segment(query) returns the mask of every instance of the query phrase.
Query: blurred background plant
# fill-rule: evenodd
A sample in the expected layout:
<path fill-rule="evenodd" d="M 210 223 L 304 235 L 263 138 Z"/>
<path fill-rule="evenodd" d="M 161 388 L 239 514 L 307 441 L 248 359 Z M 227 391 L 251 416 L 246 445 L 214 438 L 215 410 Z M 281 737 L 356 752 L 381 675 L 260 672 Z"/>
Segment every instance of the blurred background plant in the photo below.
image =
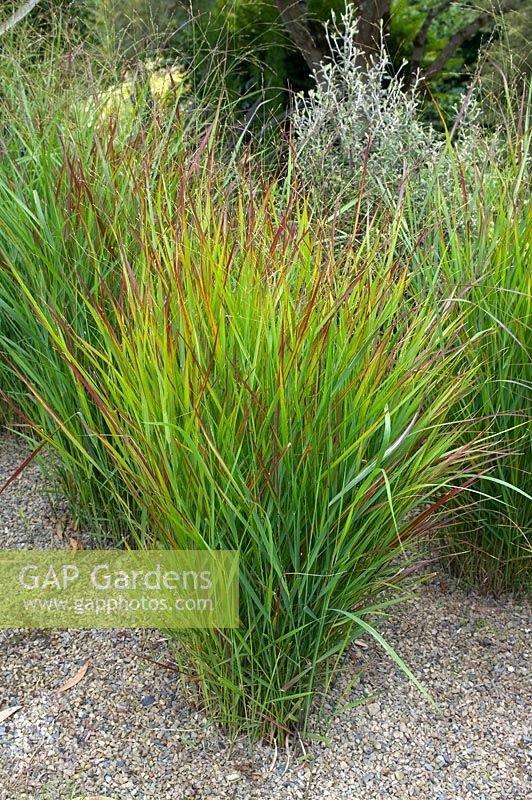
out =
<path fill-rule="evenodd" d="M 313 71 L 331 55 L 325 29 L 333 14 L 342 15 L 347 7 L 343 0 L 178 0 L 171 3 L 164 0 L 39 0 L 24 24 L 43 34 L 51 29 L 60 12 L 71 38 L 76 35 L 113 55 L 114 60 L 129 68 L 140 60 L 182 62 L 200 83 L 215 72 L 224 75 L 234 100 L 240 98 L 243 111 L 257 115 L 262 125 L 269 114 L 274 116 L 289 103 L 289 91 L 306 91 L 314 86 Z M 406 87 L 416 84 L 423 97 L 423 111 L 437 125 L 441 124 L 439 114 L 434 112 L 434 97 L 448 125 L 459 98 L 467 88 L 480 60 L 498 88 L 500 67 L 511 82 L 530 75 L 530 21 L 532 17 L 532 0 L 510 0 L 473 2 L 446 0 L 358 0 L 351 4 L 359 21 L 355 43 L 361 55 L 360 63 L 368 63 L 380 49 L 383 36 L 389 62 L 388 77 L 402 67 Z M 3 0 L 4 16 L 20 5 L 12 0 Z"/>
<path fill-rule="evenodd" d="M 182 55 L 186 51 L 191 66 L 203 61 L 204 67 L 213 68 L 210 58 L 198 58 L 200 51 L 204 56 L 216 53 L 230 73 L 234 93 L 244 98 L 243 106 L 249 110 L 257 100 L 253 95 L 258 91 L 273 115 L 289 103 L 289 91 L 306 91 L 314 86 L 313 73 L 331 55 L 325 27 L 334 13 L 338 18 L 347 9 L 344 0 L 195 0 L 172 3 L 132 0 L 125 4 L 107 0 L 106 18 L 113 20 L 115 32 L 122 39 L 126 54 L 140 45 L 143 49 L 174 48 Z M 361 55 L 360 63 L 367 63 L 380 51 L 382 36 L 386 44 L 390 76 L 402 66 L 406 87 L 416 83 L 424 98 L 423 108 L 427 116 L 437 125 L 441 120 L 434 112 L 434 97 L 448 123 L 459 98 L 466 89 L 480 59 L 490 58 L 509 72 L 508 53 L 516 74 L 530 73 L 530 38 L 528 34 L 532 12 L 532 0 L 509 0 L 505 2 L 454 2 L 450 0 L 358 0 L 351 4 L 359 21 L 355 43 Z"/>

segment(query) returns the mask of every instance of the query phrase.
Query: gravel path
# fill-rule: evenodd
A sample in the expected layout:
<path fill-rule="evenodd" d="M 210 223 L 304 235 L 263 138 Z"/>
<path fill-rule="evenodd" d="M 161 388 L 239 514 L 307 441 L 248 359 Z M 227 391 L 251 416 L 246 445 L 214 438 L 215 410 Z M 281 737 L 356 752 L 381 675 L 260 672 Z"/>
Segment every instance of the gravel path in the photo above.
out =
<path fill-rule="evenodd" d="M 0 724 L 0 800 L 94 798 L 169 800 L 227 800 L 231 798 L 273 800 L 302 798 L 370 800 L 417 798 L 421 800 L 505 800 L 530 798 L 531 735 L 526 714 L 532 706 L 531 687 L 527 675 L 532 623 L 528 606 L 509 600 L 493 601 L 456 591 L 445 592 L 437 581 L 423 586 L 418 595 L 380 628 L 425 684 L 440 706 L 435 710 L 369 641 L 366 648 L 355 648 L 347 661 L 344 683 L 365 668 L 346 701 L 382 692 L 373 702 L 334 715 L 328 733 L 333 745 L 328 748 L 314 743 L 276 753 L 259 745 L 251 754 L 243 740 L 231 747 L 222 733 L 191 707 L 176 674 L 148 662 L 172 658 L 168 645 L 158 632 L 146 631 L 0 631 L 0 709 L 21 704 L 23 709 Z M 3 549 L 61 547 L 38 469 L 33 463 L 0 498 L 0 532 Z M 25 451 L 9 436 L 0 436 L 0 486 L 22 460 Z M 88 660 L 90 664 L 84 679 L 67 693 L 53 693 Z"/>

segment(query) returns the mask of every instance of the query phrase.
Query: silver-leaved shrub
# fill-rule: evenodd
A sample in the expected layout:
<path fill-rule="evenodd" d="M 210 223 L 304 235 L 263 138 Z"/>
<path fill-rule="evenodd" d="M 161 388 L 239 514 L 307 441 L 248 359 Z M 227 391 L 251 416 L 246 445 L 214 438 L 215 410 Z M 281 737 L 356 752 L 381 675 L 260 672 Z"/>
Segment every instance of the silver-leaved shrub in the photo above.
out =
<path fill-rule="evenodd" d="M 456 178 L 456 159 L 449 158 L 449 145 L 444 136 L 420 118 L 420 99 L 418 79 L 407 89 L 401 71 L 394 73 L 382 37 L 380 49 L 368 66 L 361 67 L 361 52 L 356 43 L 357 25 L 356 10 L 349 4 L 338 22 L 334 14 L 326 32 L 331 58 L 322 64 L 320 73 L 316 75 L 316 87 L 308 95 L 297 94 L 292 115 L 297 167 L 306 185 L 314 187 L 332 214 L 334 207 L 351 209 L 360 203 L 364 212 L 383 206 L 397 207 L 407 192 L 410 202 L 418 207 L 423 206 L 428 187 L 437 176 L 444 186 Z M 477 135 L 475 100 L 470 92 L 460 112 L 460 130 L 456 132 L 455 145 L 465 157 L 464 171 L 468 172 L 474 148 L 471 139 L 473 127 Z"/>

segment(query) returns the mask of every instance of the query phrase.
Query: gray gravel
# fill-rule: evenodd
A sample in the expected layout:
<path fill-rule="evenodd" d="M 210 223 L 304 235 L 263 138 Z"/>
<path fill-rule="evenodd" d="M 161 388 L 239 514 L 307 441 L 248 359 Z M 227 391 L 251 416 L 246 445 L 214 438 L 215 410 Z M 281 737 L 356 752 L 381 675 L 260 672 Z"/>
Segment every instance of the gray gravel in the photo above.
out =
<path fill-rule="evenodd" d="M 276 800 L 302 798 L 374 800 L 416 798 L 423 800 L 505 800 L 530 798 L 530 746 L 532 742 L 527 713 L 532 706 L 528 669 L 531 622 L 529 606 L 508 599 L 496 601 L 444 589 L 438 580 L 426 583 L 416 596 L 382 624 L 381 631 L 399 651 L 439 704 L 434 709 L 371 642 L 353 649 L 335 692 L 336 701 L 347 682 L 363 669 L 363 674 L 342 702 L 352 702 L 364 695 L 381 694 L 368 703 L 334 715 L 327 731 L 332 746 L 296 742 L 280 753 L 259 745 L 251 753 L 243 740 L 231 746 L 223 733 L 192 706 L 175 673 L 150 663 L 171 658 L 170 646 L 159 633 L 150 631 L 0 631 L 0 709 L 18 704 L 24 707 L 0 725 L 0 800 L 84 797 L 167 800 L 226 800 L 230 798 Z M 3 548 L 57 548 L 56 519 L 43 488 L 38 468 L 33 463 L 0 498 L 0 532 Z M 11 437 L 0 437 L 0 485 L 22 460 L 25 450 Z M 62 695 L 53 693 L 88 660 L 91 664 L 81 683 Z"/>

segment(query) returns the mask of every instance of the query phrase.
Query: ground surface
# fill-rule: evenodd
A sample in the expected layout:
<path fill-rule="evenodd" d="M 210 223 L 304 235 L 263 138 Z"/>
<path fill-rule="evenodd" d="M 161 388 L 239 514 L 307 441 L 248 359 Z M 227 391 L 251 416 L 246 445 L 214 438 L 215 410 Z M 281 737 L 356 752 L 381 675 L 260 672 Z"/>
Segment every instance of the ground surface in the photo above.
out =
<path fill-rule="evenodd" d="M 370 800 L 416 798 L 423 800 L 504 800 L 529 798 L 531 732 L 527 727 L 527 714 L 532 705 L 532 695 L 527 673 L 530 651 L 531 618 L 528 606 L 510 600 L 492 601 L 455 591 L 444 591 L 437 580 L 422 587 L 418 596 L 382 625 L 382 631 L 423 681 L 440 706 L 435 710 L 372 644 L 352 650 L 343 683 L 365 668 L 346 701 L 383 691 L 375 701 L 334 716 L 328 732 L 333 744 L 328 749 L 315 743 L 277 753 L 260 746 L 251 754 L 243 741 L 231 747 L 222 732 L 191 708 L 175 674 L 146 661 L 171 658 L 169 644 L 156 632 L 116 631 L 0 631 L 0 709 L 21 704 L 21 710 L 0 724 L 0 800 L 85 797 L 158 800 L 252 798 L 287 800 L 302 798 Z M 68 530 L 60 541 L 38 469 L 33 463 L 0 498 L 1 548 L 60 548 L 68 539 Z M 0 435 L 0 486 L 22 461 L 25 451 L 11 438 Z M 83 679 L 71 690 L 56 695 L 55 691 L 88 660 L 89 668 Z"/>

